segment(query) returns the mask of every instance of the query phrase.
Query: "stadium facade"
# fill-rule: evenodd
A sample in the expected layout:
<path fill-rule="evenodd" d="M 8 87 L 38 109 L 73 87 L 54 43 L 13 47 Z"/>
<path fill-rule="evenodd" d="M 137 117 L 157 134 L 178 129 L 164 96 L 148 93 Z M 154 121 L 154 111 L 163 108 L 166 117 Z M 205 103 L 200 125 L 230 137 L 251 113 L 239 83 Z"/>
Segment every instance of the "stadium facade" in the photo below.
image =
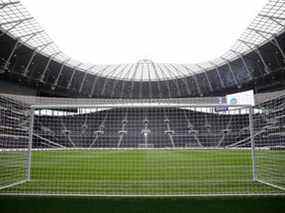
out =
<path fill-rule="evenodd" d="M 256 17 L 230 50 L 217 59 L 199 64 L 180 64 L 156 63 L 150 60 L 144 59 L 132 64 L 106 65 L 95 65 L 85 64 L 72 59 L 61 51 L 19 1 L 0 1 L 1 8 L 0 12 L 1 18 L 1 48 L 0 52 L 1 64 L 1 79 L 33 89 L 35 95 L 65 96 L 70 97 L 117 98 L 175 98 L 182 97 L 215 96 L 242 90 L 253 89 L 257 92 L 268 91 L 284 86 L 284 60 L 285 56 L 284 49 L 285 43 L 284 26 L 285 22 L 284 15 L 283 1 L 270 1 Z"/>

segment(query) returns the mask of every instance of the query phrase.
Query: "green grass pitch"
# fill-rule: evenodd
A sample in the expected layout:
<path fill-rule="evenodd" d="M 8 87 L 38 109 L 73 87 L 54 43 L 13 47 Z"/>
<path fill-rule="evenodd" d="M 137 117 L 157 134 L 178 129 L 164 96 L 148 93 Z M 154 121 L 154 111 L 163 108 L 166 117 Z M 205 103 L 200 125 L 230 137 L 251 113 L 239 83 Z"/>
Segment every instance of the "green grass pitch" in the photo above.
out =
<path fill-rule="evenodd" d="M 56 194 L 107 195 L 196 195 L 219 194 L 252 194 L 285 193 L 280 190 L 257 182 L 252 182 L 252 163 L 250 150 L 193 150 L 189 149 L 179 150 L 78 150 L 44 151 L 33 151 L 32 156 L 32 160 L 31 181 L 12 187 L 0 191 L 1 193 Z M 24 161 L 26 153 L 8 152 L 0 154 L 0 167 L 1 171 L 6 171 L 0 174 L 0 183 L 8 183 L 8 181 L 14 181 L 24 179 Z M 257 171 L 264 173 L 272 168 L 281 170 L 278 174 L 280 179 L 285 178 L 285 155 L 284 151 L 257 151 Z M 277 159 L 275 163 L 267 161 L 267 159 Z M 267 156 L 265 159 L 261 156 Z"/>

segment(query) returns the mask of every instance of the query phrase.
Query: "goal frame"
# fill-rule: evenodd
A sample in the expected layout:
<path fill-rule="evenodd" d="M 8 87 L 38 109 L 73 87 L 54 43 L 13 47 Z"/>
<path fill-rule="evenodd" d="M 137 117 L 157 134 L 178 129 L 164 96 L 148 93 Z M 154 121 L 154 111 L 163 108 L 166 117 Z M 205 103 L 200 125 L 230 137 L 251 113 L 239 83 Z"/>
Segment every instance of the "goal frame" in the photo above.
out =
<path fill-rule="evenodd" d="M 225 104 L 201 104 L 171 103 L 171 104 L 151 102 L 146 102 L 146 105 L 142 105 L 141 103 L 128 103 L 124 104 L 120 103 L 112 104 L 63 104 L 60 105 L 56 104 L 50 104 L 32 105 L 31 108 L 32 111 L 31 116 L 30 141 L 29 139 L 29 154 L 28 165 L 27 180 L 30 181 L 31 179 L 32 148 L 33 138 L 34 113 L 36 110 L 47 109 L 58 109 L 87 108 L 112 108 L 110 109 L 119 108 L 142 108 L 146 107 L 167 108 L 173 108 L 171 107 L 178 108 L 205 108 L 209 107 L 214 108 L 216 107 L 225 109 L 236 108 L 243 108 L 248 109 L 249 128 L 250 134 L 251 153 L 252 167 L 252 182 L 258 182 L 280 189 L 285 190 L 282 186 L 281 188 L 273 184 L 267 183 L 261 180 L 257 179 L 256 162 L 255 146 L 254 133 L 254 123 L 253 118 L 254 110 L 254 106 L 245 104 L 241 105 L 235 104 L 237 105 Z M 158 149 L 153 147 L 138 147 L 136 148 L 129 148 L 132 149 Z M 178 149 L 175 147 L 169 147 L 167 148 L 157 148 L 160 149 Z M 108 148 L 111 149 L 125 149 L 127 148 L 122 148 L 116 147 L 118 148 Z"/>
<path fill-rule="evenodd" d="M 258 176 L 256 166 L 256 150 L 255 143 L 254 122 L 253 118 L 254 112 L 254 106 L 250 105 L 239 105 L 217 104 L 202 104 L 172 103 L 168 104 L 164 103 L 155 103 L 151 102 L 144 105 L 140 103 L 112 104 L 113 103 L 99 104 L 48 104 L 32 105 L 31 108 L 29 136 L 28 151 L 28 156 L 26 165 L 26 179 L 20 182 L 16 183 L 10 185 L 5 187 L 6 188 L 10 187 L 27 182 L 28 181 L 32 181 L 31 171 L 33 166 L 32 163 L 33 143 L 34 127 L 34 119 L 35 111 L 39 110 L 48 109 L 57 109 L 92 108 L 90 109 L 99 108 L 113 109 L 118 108 L 143 108 L 145 107 L 154 108 L 205 108 L 209 107 L 214 108 L 214 107 L 229 108 L 243 108 L 248 110 L 249 128 L 250 136 L 250 140 L 252 175 L 252 181 L 267 185 L 271 187 L 279 189 L 285 192 L 285 188 L 267 182 L 262 180 L 258 179 Z M 239 194 L 186 194 L 182 195 L 178 194 L 152 195 L 135 194 L 117 195 L 118 194 L 110 195 L 104 195 L 92 194 L 88 195 L 84 194 L 74 194 L 52 194 L 50 195 L 65 196 L 115 196 L 138 197 L 170 197 L 191 196 L 195 197 L 200 196 L 226 196 L 230 195 L 234 196 L 243 195 L 241 196 L 259 195 L 267 195 L 265 194 L 257 194 L 253 193 Z M 132 149 L 157 149 L 157 148 L 147 147 L 139 147 L 135 148 L 129 148 Z M 166 148 L 158 148 L 159 149 L 171 150 L 174 149 L 182 149 L 175 147 L 168 147 Z M 129 149 L 127 148 L 108 148 L 111 149 Z M 183 149 L 198 149 L 196 148 L 190 148 L 186 147 Z M 25 193 L 21 193 L 18 195 L 25 195 Z M 99 148 L 90 148 L 93 149 L 101 149 Z M 42 194 L 33 194 L 36 195 L 42 195 Z M 270 195 L 275 195 L 273 194 L 267 194 Z M 50 194 L 43 194 L 46 195 Z"/>
<path fill-rule="evenodd" d="M 31 180 L 31 174 L 32 156 L 32 150 L 33 138 L 34 120 L 34 111 L 35 111 L 31 106 L 31 109 L 29 109 L 29 122 L 28 139 L 28 143 L 26 148 L 20 148 L 12 149 L 12 151 L 26 151 L 27 159 L 25 159 L 24 173 L 24 177 L 26 177 L 22 179 L 24 180 L 20 180 L 13 183 L 11 183 L 7 185 L 0 186 L 0 195 L 2 190 L 13 187 L 19 185 L 23 184 Z M 5 150 L 0 150 L 1 151 L 10 151 L 8 148 L 7 150 L 3 149 Z"/>

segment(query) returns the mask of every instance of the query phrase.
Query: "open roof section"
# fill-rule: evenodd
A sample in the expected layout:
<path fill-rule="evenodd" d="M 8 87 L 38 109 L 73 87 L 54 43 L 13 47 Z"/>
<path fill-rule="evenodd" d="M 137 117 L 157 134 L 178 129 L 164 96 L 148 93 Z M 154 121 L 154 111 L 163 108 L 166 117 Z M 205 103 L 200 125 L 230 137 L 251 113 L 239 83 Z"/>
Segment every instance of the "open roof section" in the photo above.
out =
<path fill-rule="evenodd" d="M 247 52 L 257 50 L 257 48 L 269 40 L 273 39 L 285 29 L 285 0 L 269 0 L 268 2 L 252 22 L 241 36 L 230 49 L 220 57 L 213 60 L 197 64 L 178 64 L 156 63 L 146 59 L 140 60 L 133 64 L 101 65 L 95 65 L 82 63 L 63 53 L 48 35 L 20 2 L 16 0 L 0 0 L 0 28 L 6 33 L 23 43 L 32 48 L 36 51 L 48 56 L 53 59 L 65 64 L 73 68 L 107 77 L 112 79 L 123 79 L 133 81 L 152 81 L 179 78 L 192 75 L 200 72 L 204 72 L 213 68 L 227 63 Z"/>

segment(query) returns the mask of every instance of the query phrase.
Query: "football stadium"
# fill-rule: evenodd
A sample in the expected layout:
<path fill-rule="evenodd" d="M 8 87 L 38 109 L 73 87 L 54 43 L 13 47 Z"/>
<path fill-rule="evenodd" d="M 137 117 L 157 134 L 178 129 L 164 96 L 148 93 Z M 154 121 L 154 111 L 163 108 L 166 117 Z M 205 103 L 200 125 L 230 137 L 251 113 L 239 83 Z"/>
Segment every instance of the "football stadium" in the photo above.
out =
<path fill-rule="evenodd" d="M 270 0 L 263 8 L 229 50 L 216 59 L 198 64 L 157 63 L 149 59 L 141 59 L 129 64 L 87 64 L 76 60 L 62 52 L 20 1 L 16 0 L 0 0 L 0 196 L 18 196 L 135 197 L 154 197 L 279 196 L 285 196 L 285 0 Z"/>

